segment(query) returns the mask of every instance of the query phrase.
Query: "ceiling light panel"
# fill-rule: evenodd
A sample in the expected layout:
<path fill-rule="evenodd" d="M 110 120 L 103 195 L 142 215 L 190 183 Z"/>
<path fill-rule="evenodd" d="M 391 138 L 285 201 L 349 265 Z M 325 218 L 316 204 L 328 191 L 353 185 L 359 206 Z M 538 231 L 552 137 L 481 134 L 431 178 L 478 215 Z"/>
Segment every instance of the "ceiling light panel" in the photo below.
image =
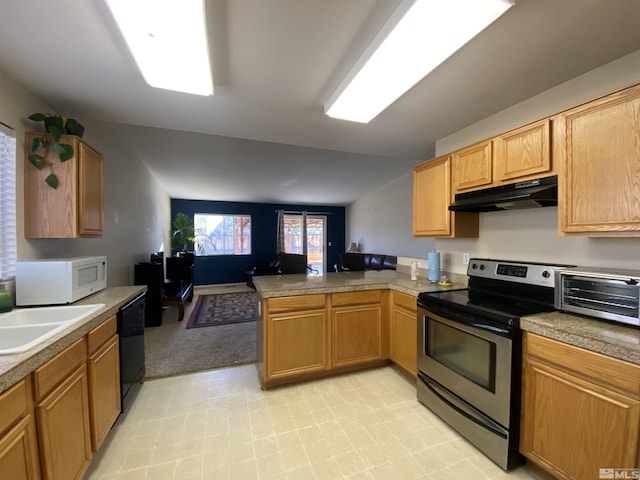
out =
<path fill-rule="evenodd" d="M 329 116 L 356 122 L 367 123 L 374 118 L 419 81 L 500 16 L 514 4 L 514 0 L 406 0 L 400 5 L 325 106 L 325 113 Z"/>
<path fill-rule="evenodd" d="M 146 82 L 153 87 L 201 95 L 213 95 L 213 86 L 209 58 L 203 0 L 106 0 L 113 15 L 139 67 Z"/>

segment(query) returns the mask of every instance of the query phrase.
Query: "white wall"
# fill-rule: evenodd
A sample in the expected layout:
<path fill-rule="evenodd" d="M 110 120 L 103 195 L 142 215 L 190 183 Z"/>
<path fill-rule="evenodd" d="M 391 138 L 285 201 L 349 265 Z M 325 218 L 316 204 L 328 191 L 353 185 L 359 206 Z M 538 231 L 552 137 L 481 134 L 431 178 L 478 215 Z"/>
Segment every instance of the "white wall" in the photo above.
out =
<path fill-rule="evenodd" d="M 462 252 L 469 252 L 472 256 L 540 261 L 640 270 L 640 238 L 595 238 L 557 237 L 557 207 L 549 207 L 540 209 L 480 213 L 480 235 L 478 239 L 436 239 L 436 248 L 442 252 L 443 261 L 451 271 L 462 273 L 466 271 L 466 266 L 462 264 Z M 562 84 L 483 120 L 436 142 L 436 152 L 438 156 L 589 101 L 623 88 L 640 82 L 640 50 Z"/>
<path fill-rule="evenodd" d="M 360 252 L 377 253 L 409 257 L 426 258 L 428 251 L 434 248 L 434 240 L 430 238 L 417 238 L 412 236 L 412 211 L 413 175 L 410 171 L 362 197 L 347 207 L 346 212 L 346 246 L 351 242 L 357 242 L 361 244 Z"/>
<path fill-rule="evenodd" d="M 104 235 L 99 238 L 75 239 L 24 239 L 24 202 L 23 173 L 25 168 L 24 135 L 27 130 L 39 127 L 26 118 L 33 112 L 54 112 L 4 71 L 0 71 L 0 120 L 16 129 L 17 150 L 16 179 L 18 260 L 65 256 L 104 255 L 108 256 L 108 282 L 110 286 L 128 285 L 133 282 L 133 265 L 140 261 L 148 261 L 150 253 L 160 250 L 169 241 L 170 217 L 170 199 L 160 188 L 158 183 L 141 160 L 133 153 L 114 143 L 102 125 L 78 118 L 85 127 L 84 140 L 103 154 L 104 192 Z"/>

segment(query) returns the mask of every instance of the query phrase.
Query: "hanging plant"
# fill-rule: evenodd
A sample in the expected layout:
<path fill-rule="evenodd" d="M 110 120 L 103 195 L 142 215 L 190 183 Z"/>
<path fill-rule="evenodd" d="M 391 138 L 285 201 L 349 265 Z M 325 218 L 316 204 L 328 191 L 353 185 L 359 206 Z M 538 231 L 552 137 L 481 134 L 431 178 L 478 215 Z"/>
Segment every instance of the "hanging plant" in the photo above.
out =
<path fill-rule="evenodd" d="M 74 154 L 73 146 L 60 142 L 62 135 L 67 134 L 75 135 L 81 137 L 85 128 L 74 119 L 56 115 L 38 113 L 34 113 L 28 117 L 30 120 L 43 123 L 44 128 L 44 132 L 43 136 L 34 137 L 31 146 L 31 153 L 28 157 L 29 162 L 40 170 L 47 168 L 50 170 L 50 174 L 45 178 L 45 182 L 52 188 L 56 189 L 58 185 L 58 178 L 53 171 L 53 165 L 49 159 L 49 154 L 52 152 L 58 155 L 60 162 L 64 162 L 72 158 Z"/>

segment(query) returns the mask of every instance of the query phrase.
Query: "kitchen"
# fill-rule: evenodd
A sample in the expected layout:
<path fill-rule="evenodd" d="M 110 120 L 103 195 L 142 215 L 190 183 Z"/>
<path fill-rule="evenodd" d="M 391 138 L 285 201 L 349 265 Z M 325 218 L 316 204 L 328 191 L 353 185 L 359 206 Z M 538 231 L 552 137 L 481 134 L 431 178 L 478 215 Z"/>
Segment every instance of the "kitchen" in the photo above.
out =
<path fill-rule="evenodd" d="M 619 268 L 640 268 L 637 252 L 638 240 L 633 238 L 558 238 L 557 233 L 557 209 L 553 208 L 518 212 L 488 212 L 480 215 L 480 236 L 476 239 L 411 239 L 411 202 L 412 178 L 409 169 L 405 173 L 353 202 L 348 208 L 347 240 L 360 241 L 368 251 L 398 251 L 406 256 L 422 258 L 433 247 L 442 252 L 444 269 L 459 273 L 465 273 L 462 257 L 463 252 L 471 252 L 474 256 L 497 257 Z M 108 256 L 110 266 L 109 279 L 111 285 L 129 285 L 131 281 L 130 265 L 151 251 L 157 251 L 166 240 L 170 218 L 169 197 L 139 159 L 125 146 L 111 141 L 110 132 L 117 130 L 113 125 L 90 122 L 96 125 L 87 135 L 88 141 L 109 159 L 105 166 L 105 235 L 100 239 L 80 239 L 73 241 L 25 241 L 18 223 L 19 258 L 39 258 L 67 255 L 92 255 L 98 252 Z M 446 153 L 619 89 L 639 82 L 640 54 L 634 52 L 485 118 L 435 142 L 435 156 Z M 8 73 L 0 76 L 3 119 L 16 127 L 19 139 L 31 125 L 24 119 L 28 113 L 49 108 Z M 22 218 L 21 192 L 24 150 L 18 141 L 17 167 L 18 205 L 17 219 Z M 385 218 L 385 222 L 368 222 L 372 211 Z"/>

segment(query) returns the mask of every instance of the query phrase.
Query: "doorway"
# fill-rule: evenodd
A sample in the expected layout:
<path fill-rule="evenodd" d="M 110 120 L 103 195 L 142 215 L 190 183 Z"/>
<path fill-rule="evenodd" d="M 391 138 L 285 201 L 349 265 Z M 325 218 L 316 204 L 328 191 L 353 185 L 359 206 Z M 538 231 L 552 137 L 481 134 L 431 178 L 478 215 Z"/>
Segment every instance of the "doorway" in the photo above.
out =
<path fill-rule="evenodd" d="M 307 261 L 311 268 L 317 271 L 319 275 L 323 275 L 326 271 L 326 233 L 327 217 L 324 215 L 317 215 L 307 214 L 306 227 L 307 232 L 306 238 L 302 239 L 302 226 L 303 216 L 295 214 L 284 214 L 284 224 L 285 230 L 284 241 L 285 253 L 302 254 L 304 250 L 303 242 L 306 242 L 307 256 Z"/>

